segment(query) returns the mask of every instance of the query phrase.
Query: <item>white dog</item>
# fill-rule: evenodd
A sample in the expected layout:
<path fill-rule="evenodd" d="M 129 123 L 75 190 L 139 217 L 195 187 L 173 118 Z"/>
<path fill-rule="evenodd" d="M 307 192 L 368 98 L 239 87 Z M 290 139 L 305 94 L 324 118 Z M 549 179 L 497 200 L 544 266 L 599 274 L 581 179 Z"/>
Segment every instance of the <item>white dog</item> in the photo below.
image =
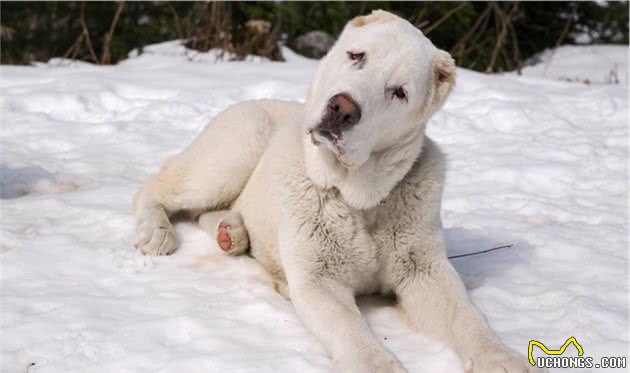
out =
<path fill-rule="evenodd" d="M 378 293 L 395 295 L 402 313 L 412 328 L 453 346 L 461 358 L 467 372 L 534 372 L 526 359 L 501 344 L 480 312 L 469 302 L 463 285 L 446 257 L 440 218 L 440 206 L 445 164 L 438 147 L 424 135 L 427 121 L 443 104 L 455 81 L 455 65 L 449 54 L 436 48 L 420 31 L 401 18 L 380 10 L 350 21 L 333 48 L 320 63 L 305 104 L 271 100 L 244 102 L 218 115 L 189 147 L 172 159 L 135 195 L 134 210 L 137 220 L 137 245 L 145 255 L 168 255 L 179 245 L 169 217 L 182 209 L 199 217 L 200 226 L 217 233 L 218 246 L 231 255 L 248 251 L 273 275 L 278 291 L 291 299 L 303 323 L 320 339 L 332 357 L 336 372 L 405 372 L 399 360 L 379 342 L 355 304 L 355 294 Z"/>

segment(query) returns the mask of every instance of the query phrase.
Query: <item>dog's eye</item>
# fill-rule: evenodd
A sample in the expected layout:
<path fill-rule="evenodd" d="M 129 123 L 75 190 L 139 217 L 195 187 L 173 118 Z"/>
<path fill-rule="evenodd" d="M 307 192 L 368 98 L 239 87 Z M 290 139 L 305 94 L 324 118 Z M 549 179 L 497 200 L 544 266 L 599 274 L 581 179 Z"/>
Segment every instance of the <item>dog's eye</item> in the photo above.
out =
<path fill-rule="evenodd" d="M 347 53 L 350 60 L 357 62 L 360 62 L 364 60 L 365 56 L 365 52 L 356 52 L 348 51 Z"/>
<path fill-rule="evenodd" d="M 392 98 L 394 98 L 394 97 L 402 100 L 406 100 L 407 99 L 407 95 L 403 87 L 397 87 L 393 89 L 392 90 Z"/>

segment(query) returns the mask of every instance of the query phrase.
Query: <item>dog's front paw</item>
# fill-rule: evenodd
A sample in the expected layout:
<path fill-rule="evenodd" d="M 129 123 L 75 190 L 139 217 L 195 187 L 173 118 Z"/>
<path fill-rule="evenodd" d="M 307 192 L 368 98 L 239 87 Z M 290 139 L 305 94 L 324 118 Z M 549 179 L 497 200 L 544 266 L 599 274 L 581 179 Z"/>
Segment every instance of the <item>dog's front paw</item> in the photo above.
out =
<path fill-rule="evenodd" d="M 544 369 L 538 368 L 531 365 L 525 356 L 519 354 L 509 349 L 502 347 L 497 347 L 479 352 L 465 363 L 465 373 L 543 373 L 548 372 Z"/>
<path fill-rule="evenodd" d="M 141 223 L 137 225 L 135 247 L 140 250 L 143 254 L 157 256 L 168 255 L 175 251 L 179 245 L 173 225 L 153 227 Z"/>
<path fill-rule="evenodd" d="M 387 351 L 376 350 L 366 353 L 363 351 L 359 354 L 350 354 L 349 356 L 333 361 L 333 371 L 341 373 L 407 373 L 407 371 L 398 360 L 395 355 Z"/>

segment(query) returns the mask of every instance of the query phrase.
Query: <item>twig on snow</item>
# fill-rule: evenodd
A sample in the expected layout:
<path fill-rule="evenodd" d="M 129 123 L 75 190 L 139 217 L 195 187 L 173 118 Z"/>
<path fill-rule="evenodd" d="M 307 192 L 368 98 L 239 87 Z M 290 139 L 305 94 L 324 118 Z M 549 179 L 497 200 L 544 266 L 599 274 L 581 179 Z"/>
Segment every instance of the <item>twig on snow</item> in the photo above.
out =
<path fill-rule="evenodd" d="M 510 248 L 514 245 L 512 244 L 506 244 L 508 245 L 503 245 L 480 251 L 463 254 L 454 255 L 452 256 L 448 256 L 448 259 L 452 259 L 466 257 L 471 256 L 478 255 L 494 251 Z"/>

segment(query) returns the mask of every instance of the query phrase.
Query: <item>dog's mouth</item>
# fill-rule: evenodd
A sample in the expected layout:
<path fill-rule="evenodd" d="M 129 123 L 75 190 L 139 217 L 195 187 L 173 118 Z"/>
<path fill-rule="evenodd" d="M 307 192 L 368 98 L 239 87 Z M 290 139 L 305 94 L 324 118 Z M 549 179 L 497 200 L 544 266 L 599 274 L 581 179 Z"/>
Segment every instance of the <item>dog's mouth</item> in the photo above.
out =
<path fill-rule="evenodd" d="M 317 130 L 319 126 L 308 130 L 308 134 L 310 137 L 311 141 L 315 146 L 319 146 L 323 143 L 335 153 L 344 154 L 344 145 L 345 139 L 343 133 L 323 133 Z"/>
<path fill-rule="evenodd" d="M 350 169 L 355 168 L 354 163 L 348 161 L 344 156 L 348 154 L 345 145 L 345 140 L 342 132 L 339 136 L 327 137 L 323 136 L 312 129 L 308 130 L 308 134 L 313 145 L 317 147 L 324 145 L 334 154 L 339 164 L 345 168 Z"/>

